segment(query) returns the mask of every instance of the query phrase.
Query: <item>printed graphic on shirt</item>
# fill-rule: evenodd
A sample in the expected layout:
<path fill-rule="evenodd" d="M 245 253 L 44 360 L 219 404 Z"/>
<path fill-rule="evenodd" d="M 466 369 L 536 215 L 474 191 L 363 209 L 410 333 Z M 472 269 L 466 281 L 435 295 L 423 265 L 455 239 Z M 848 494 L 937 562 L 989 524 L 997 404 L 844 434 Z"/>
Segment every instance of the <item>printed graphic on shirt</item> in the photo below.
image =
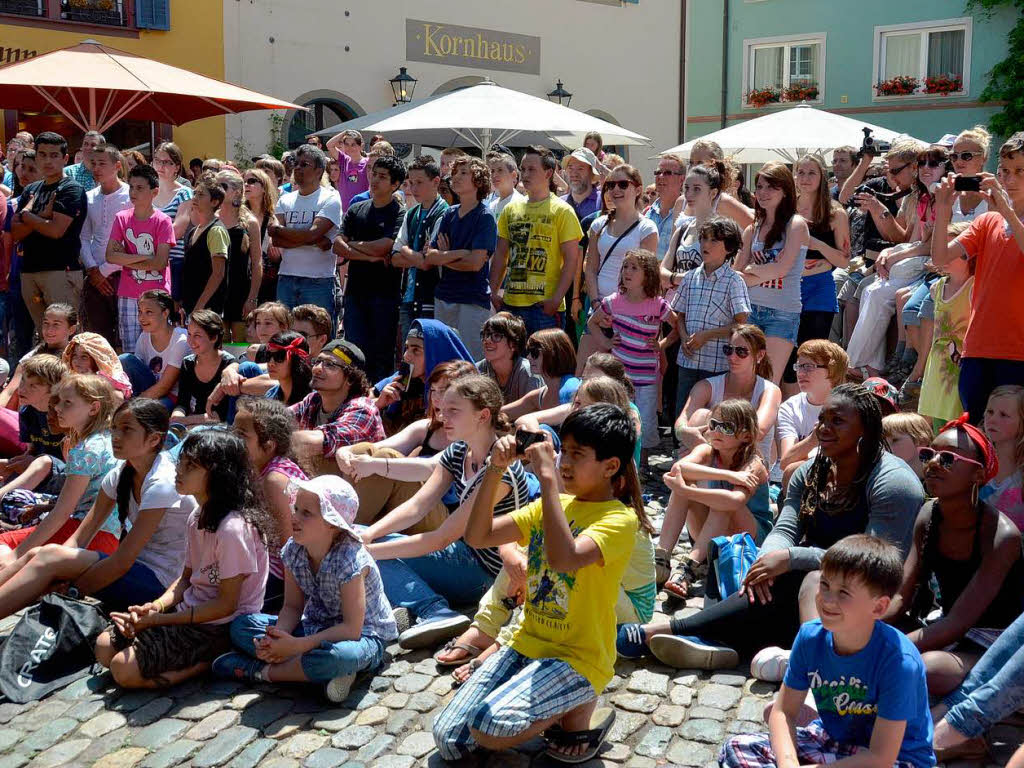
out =
<path fill-rule="evenodd" d="M 551 568 L 544 557 L 544 537 L 542 527 L 531 527 L 528 550 L 527 583 L 527 591 L 528 599 L 536 619 L 542 623 L 546 620 L 553 624 L 560 624 L 565 622 L 569 612 L 569 602 L 576 580 L 575 574 L 558 572 Z M 584 530 L 571 520 L 569 524 L 574 539 Z"/>
<path fill-rule="evenodd" d="M 783 249 L 779 247 L 773 248 L 764 248 L 757 250 L 752 249 L 751 258 L 755 265 L 773 264 L 777 262 L 779 254 Z M 762 288 L 782 290 L 784 286 L 784 278 L 781 276 L 760 284 Z"/>
<path fill-rule="evenodd" d="M 158 380 L 162 373 L 163 367 L 163 359 L 161 355 L 156 355 L 150 359 L 149 364 L 150 370 L 154 375 Z"/>
<path fill-rule="evenodd" d="M 551 233 L 554 227 L 553 216 L 534 216 L 529 220 L 514 221 L 510 225 L 509 230 L 512 249 L 508 273 L 509 284 L 517 293 L 534 295 L 538 301 L 544 299 L 548 253 L 547 249 L 552 245 Z"/>
<path fill-rule="evenodd" d="M 133 245 L 136 254 L 146 256 L 153 256 L 155 252 L 155 245 L 153 235 L 148 232 L 141 232 L 137 236 L 132 228 L 128 227 L 125 231 L 125 240 Z M 132 279 L 140 284 L 155 281 L 162 281 L 164 277 L 163 270 L 146 270 L 130 269 L 129 273 Z"/>
<path fill-rule="evenodd" d="M 216 561 L 200 569 L 200 573 L 206 575 L 211 585 L 219 585 L 220 581 L 219 570 L 219 562 Z"/>
<path fill-rule="evenodd" d="M 831 712 L 840 716 L 855 715 L 876 716 L 878 709 L 877 703 L 868 701 L 868 687 L 858 678 L 841 676 L 838 681 L 823 679 L 818 670 L 813 670 L 809 676 L 809 681 L 819 712 Z"/>

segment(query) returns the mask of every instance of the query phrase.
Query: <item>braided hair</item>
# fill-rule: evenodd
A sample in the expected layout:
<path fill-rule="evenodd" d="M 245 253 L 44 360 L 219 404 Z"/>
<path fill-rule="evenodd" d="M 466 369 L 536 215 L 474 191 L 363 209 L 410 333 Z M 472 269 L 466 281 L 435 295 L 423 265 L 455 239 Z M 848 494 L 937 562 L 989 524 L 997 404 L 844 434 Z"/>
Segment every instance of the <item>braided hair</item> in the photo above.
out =
<path fill-rule="evenodd" d="M 840 493 L 826 491 L 834 466 L 834 462 L 819 450 L 807 474 L 799 510 L 809 529 L 813 527 L 815 515 L 819 510 L 830 516 L 841 515 L 853 509 L 864 495 L 868 477 L 888 447 L 882 429 L 882 415 L 876 397 L 860 384 L 842 384 L 832 390 L 829 399 L 852 407 L 859 415 L 863 432 L 858 445 L 859 464 L 853 481 Z"/>
<path fill-rule="evenodd" d="M 169 413 L 161 402 L 148 398 L 133 398 L 122 403 L 114 413 L 114 421 L 122 413 L 129 412 L 142 428 L 146 436 L 157 434 L 161 436 L 153 455 L 157 454 L 163 449 L 164 439 L 169 429 Z M 136 472 L 134 465 L 129 461 L 125 461 L 119 477 L 116 489 L 116 507 L 123 538 L 127 533 L 125 523 L 128 515 L 132 489 Z"/>

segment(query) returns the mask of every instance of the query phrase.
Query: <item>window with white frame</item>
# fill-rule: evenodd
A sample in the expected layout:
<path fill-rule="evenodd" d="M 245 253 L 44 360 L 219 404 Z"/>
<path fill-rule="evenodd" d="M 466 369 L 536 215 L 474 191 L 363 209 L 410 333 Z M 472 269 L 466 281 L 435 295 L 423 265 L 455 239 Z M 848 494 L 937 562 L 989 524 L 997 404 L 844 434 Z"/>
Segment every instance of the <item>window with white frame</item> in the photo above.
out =
<path fill-rule="evenodd" d="M 808 98 L 808 91 L 797 92 L 804 97 L 796 100 L 821 101 L 820 87 L 824 78 L 824 35 L 803 37 L 774 38 L 745 41 L 745 94 L 750 92 L 777 91 L 780 95 L 779 100 L 786 100 L 785 93 L 792 88 L 814 89 L 818 92 Z"/>
<path fill-rule="evenodd" d="M 916 79 L 919 84 L 917 93 L 927 92 L 926 80 L 930 78 L 959 79 L 962 87 L 951 92 L 967 92 L 969 87 L 970 50 L 971 46 L 971 18 L 962 18 L 923 23 L 876 27 L 875 36 L 876 83 L 884 83 L 894 78 L 907 77 Z"/>

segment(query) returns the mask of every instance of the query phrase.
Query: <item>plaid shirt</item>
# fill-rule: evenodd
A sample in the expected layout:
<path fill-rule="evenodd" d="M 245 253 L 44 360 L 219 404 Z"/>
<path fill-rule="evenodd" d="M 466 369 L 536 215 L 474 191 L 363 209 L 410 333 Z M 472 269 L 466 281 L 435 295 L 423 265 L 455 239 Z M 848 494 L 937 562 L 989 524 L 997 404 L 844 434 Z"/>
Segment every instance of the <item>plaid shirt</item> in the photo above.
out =
<path fill-rule="evenodd" d="M 752 312 L 747 287 L 742 278 L 729 263 L 725 263 L 709 276 L 701 265 L 684 273 L 671 307 L 678 313 L 685 315 L 685 329 L 688 334 L 721 327 L 733 323 L 737 314 Z M 683 368 L 717 372 L 728 370 L 728 363 L 721 349 L 721 341 L 715 340 L 700 347 L 692 357 L 686 355 L 681 347 L 677 359 L 677 364 Z"/>
<path fill-rule="evenodd" d="M 85 191 L 87 192 L 96 186 L 94 177 L 90 169 L 83 163 L 77 163 L 67 166 L 63 170 L 64 176 L 71 178 L 80 184 Z"/>
<path fill-rule="evenodd" d="M 326 423 L 318 426 L 317 419 L 322 407 L 322 397 L 315 390 L 299 402 L 290 407 L 296 417 L 299 430 L 320 430 L 323 434 L 323 456 L 329 459 L 334 457 L 336 450 L 340 447 L 363 442 L 376 442 L 386 438 L 378 409 L 373 401 L 366 397 L 358 397 L 346 401 L 328 416 Z"/>

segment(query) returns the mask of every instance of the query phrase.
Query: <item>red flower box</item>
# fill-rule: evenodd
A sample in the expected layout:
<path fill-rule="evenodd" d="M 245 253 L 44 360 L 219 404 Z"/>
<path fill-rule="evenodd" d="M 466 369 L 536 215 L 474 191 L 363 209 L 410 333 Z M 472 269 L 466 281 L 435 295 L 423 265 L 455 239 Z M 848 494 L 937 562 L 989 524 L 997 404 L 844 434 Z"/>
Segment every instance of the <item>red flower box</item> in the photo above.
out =
<path fill-rule="evenodd" d="M 795 83 L 786 88 L 783 92 L 783 100 L 789 102 L 813 101 L 817 99 L 819 95 L 819 89 L 816 83 Z"/>
<path fill-rule="evenodd" d="M 772 103 L 779 103 L 782 97 L 782 93 L 778 88 L 769 87 L 760 89 L 753 89 L 745 95 L 745 100 L 748 105 L 759 108 Z"/>
<path fill-rule="evenodd" d="M 946 95 L 963 91 L 963 84 L 961 75 L 937 75 L 939 76 L 927 77 L 924 81 L 924 92 L 930 94 L 937 94 Z"/>
<path fill-rule="evenodd" d="M 920 85 L 920 81 L 916 77 L 900 75 L 878 83 L 874 86 L 879 96 L 898 96 L 911 95 L 916 92 Z"/>

